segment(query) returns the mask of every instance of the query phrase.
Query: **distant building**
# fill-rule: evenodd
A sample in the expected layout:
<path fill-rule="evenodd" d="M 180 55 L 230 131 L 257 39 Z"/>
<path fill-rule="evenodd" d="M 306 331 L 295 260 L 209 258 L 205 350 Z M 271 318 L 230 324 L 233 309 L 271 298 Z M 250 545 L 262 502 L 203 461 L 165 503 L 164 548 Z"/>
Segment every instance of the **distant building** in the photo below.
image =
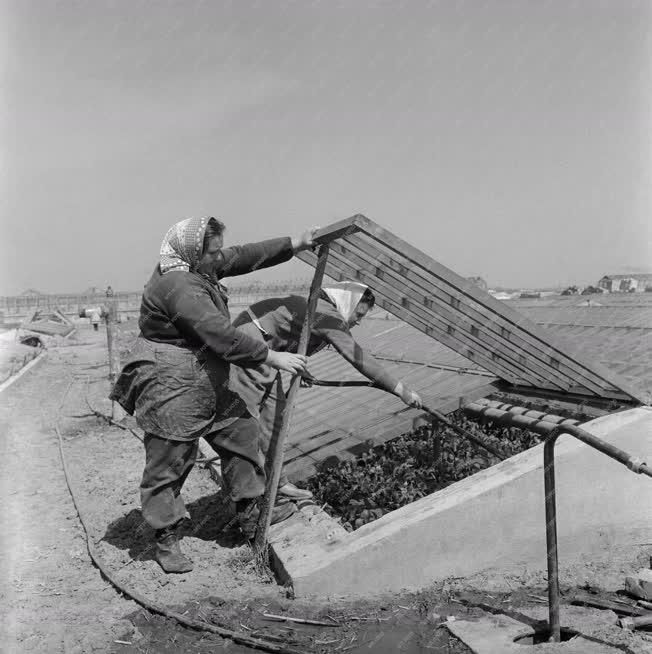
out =
<path fill-rule="evenodd" d="M 537 299 L 541 298 L 541 292 L 535 291 L 524 291 L 520 293 L 519 297 L 525 299 Z"/>
<path fill-rule="evenodd" d="M 598 281 L 597 286 L 608 292 L 644 292 L 648 288 L 652 288 L 652 273 L 640 274 L 630 273 L 632 274 L 623 274 L 605 275 Z"/>

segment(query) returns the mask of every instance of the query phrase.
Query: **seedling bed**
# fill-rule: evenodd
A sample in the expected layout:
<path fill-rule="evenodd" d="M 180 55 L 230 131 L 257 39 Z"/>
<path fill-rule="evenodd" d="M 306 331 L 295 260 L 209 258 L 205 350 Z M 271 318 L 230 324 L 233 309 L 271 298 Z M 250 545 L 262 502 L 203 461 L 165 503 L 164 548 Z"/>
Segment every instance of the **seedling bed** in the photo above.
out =
<path fill-rule="evenodd" d="M 352 531 L 379 518 L 383 515 L 417 500 L 499 462 L 498 458 L 478 447 L 443 424 L 433 423 L 416 429 L 368 450 L 356 458 L 320 469 L 318 473 L 306 482 L 306 486 L 314 493 L 316 500 L 333 517 L 340 520 L 346 530 Z M 502 453 L 504 459 L 540 444 L 541 436 L 529 431 L 487 422 L 482 424 L 465 416 L 460 410 L 447 417 L 451 422 L 470 431 Z"/>

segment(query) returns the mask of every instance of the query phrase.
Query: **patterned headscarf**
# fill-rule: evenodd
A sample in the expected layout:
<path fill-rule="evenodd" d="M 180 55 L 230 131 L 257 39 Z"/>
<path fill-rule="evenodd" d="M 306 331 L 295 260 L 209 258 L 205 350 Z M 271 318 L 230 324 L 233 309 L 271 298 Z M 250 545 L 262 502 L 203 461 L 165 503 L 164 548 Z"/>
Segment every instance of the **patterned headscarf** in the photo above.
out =
<path fill-rule="evenodd" d="M 322 289 L 335 304 L 338 311 L 344 320 L 348 322 L 351 318 L 364 293 L 368 286 L 358 282 L 352 281 L 345 281 L 343 282 L 333 283 L 322 287 Z"/>
<path fill-rule="evenodd" d="M 163 240 L 160 250 L 160 268 L 162 274 L 175 270 L 190 271 L 196 268 L 201 257 L 204 235 L 209 218 L 188 218 L 177 223 L 168 230 Z"/>

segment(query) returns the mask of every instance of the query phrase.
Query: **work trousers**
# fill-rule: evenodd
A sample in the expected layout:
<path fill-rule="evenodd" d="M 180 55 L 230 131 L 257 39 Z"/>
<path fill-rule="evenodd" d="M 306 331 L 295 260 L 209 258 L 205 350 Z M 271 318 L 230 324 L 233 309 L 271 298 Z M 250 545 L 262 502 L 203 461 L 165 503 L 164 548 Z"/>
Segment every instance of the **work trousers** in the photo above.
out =
<path fill-rule="evenodd" d="M 146 462 L 140 488 L 142 515 L 146 522 L 156 530 L 174 525 L 185 516 L 185 507 L 181 494 L 182 487 L 196 460 L 198 449 L 198 440 L 173 440 L 162 438 L 147 432 L 144 439 Z M 258 446 L 258 422 L 252 417 L 247 415 L 226 426 L 209 433 L 204 438 L 219 456 L 221 463 L 223 487 L 232 501 L 258 497 L 264 493 L 265 484 L 264 457 Z"/>
<path fill-rule="evenodd" d="M 268 456 L 270 443 L 273 435 L 281 430 L 284 414 L 287 404 L 286 395 L 284 391 L 282 378 L 280 373 L 263 364 L 255 368 L 247 369 L 235 366 L 231 367 L 231 372 L 229 386 L 231 391 L 244 400 L 251 415 L 258 416 L 259 428 L 258 436 L 260 447 L 266 459 L 265 467 L 267 475 L 271 475 L 271 461 Z M 287 483 L 288 479 L 283 467 L 279 483 L 279 487 Z M 244 327 L 238 327 L 244 332 Z"/>

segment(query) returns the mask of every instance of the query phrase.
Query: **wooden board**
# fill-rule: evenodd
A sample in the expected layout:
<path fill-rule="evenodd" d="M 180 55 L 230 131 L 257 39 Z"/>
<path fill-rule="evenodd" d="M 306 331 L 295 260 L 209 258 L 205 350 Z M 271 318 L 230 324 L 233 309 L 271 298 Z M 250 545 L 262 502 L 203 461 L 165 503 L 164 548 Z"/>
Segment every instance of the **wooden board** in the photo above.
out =
<path fill-rule="evenodd" d="M 338 280 L 356 279 L 369 285 L 376 295 L 378 305 L 505 381 L 518 386 L 544 389 L 590 396 L 623 400 L 638 404 L 647 402 L 645 395 L 622 378 L 594 361 L 586 361 L 571 353 L 567 347 L 521 314 L 491 296 L 416 248 L 359 214 L 320 230 L 316 240 L 333 245 L 326 274 Z M 315 265 L 315 255 L 307 250 L 297 256 L 311 265 Z"/>

